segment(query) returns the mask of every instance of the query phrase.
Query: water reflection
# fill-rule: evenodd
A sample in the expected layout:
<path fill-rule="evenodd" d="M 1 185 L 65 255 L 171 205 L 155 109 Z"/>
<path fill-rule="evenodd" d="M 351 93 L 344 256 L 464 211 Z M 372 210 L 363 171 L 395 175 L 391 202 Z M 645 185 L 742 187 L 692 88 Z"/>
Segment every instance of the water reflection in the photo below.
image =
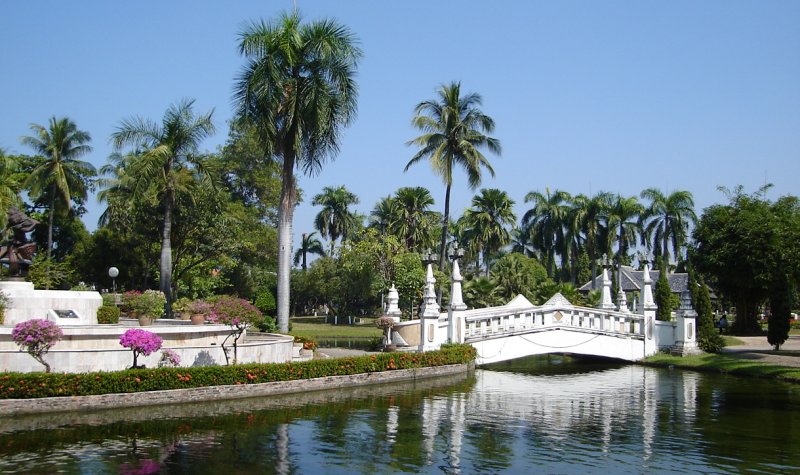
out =
<path fill-rule="evenodd" d="M 443 473 L 554 472 L 562 473 L 609 472 L 683 472 L 730 473 L 744 471 L 783 472 L 800 470 L 800 460 L 791 446 L 800 423 L 798 386 L 762 381 L 576 360 L 554 356 L 507 363 L 451 379 L 320 392 L 285 397 L 42 417 L 29 417 L 0 421 L 0 473 L 225 473 Z"/>

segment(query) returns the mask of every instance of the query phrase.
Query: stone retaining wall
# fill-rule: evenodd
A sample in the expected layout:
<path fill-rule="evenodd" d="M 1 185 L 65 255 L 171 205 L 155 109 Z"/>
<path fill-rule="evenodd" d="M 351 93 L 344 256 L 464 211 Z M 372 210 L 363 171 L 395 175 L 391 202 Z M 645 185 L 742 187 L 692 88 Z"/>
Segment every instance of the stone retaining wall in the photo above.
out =
<path fill-rule="evenodd" d="M 414 380 L 455 374 L 468 371 L 473 365 L 461 364 L 443 366 L 351 375 L 245 385 L 231 385 L 172 390 L 90 396 L 0 400 L 0 416 L 9 416 L 74 411 L 86 411 L 124 407 L 134 407 L 184 403 L 203 402 L 226 399 L 236 399 L 343 388 L 365 385 Z"/>

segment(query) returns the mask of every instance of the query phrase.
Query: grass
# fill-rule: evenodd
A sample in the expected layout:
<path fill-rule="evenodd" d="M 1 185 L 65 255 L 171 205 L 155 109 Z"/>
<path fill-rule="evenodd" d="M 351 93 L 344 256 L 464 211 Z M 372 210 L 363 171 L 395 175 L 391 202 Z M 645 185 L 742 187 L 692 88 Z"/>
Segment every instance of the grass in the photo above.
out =
<path fill-rule="evenodd" d="M 373 338 L 383 335 L 383 331 L 375 326 L 372 319 L 361 319 L 362 323 L 351 325 L 344 324 L 336 325 L 324 323 L 319 317 L 301 317 L 291 319 L 292 329 L 290 333 L 294 335 L 309 338 L 319 339 L 334 338 Z"/>
<path fill-rule="evenodd" d="M 661 367 L 673 367 L 701 371 L 726 373 L 746 376 L 779 379 L 792 382 L 800 383 L 800 368 L 794 368 L 749 360 L 744 357 L 727 354 L 705 354 L 680 357 L 660 353 L 645 359 L 642 364 Z M 774 353 L 784 356 L 800 356 L 797 351 L 790 355 L 786 352 Z"/>
<path fill-rule="evenodd" d="M 744 341 L 741 340 L 735 337 L 725 335 L 722 337 L 724 341 L 726 346 L 736 346 L 745 345 Z"/>

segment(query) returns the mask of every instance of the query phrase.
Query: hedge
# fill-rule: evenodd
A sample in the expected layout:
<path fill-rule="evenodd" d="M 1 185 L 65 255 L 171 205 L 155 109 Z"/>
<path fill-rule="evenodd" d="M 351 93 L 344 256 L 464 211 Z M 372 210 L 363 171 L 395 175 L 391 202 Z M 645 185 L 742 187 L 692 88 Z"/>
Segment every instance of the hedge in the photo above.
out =
<path fill-rule="evenodd" d="M 406 369 L 471 363 L 476 357 L 476 350 L 470 345 L 444 345 L 441 350 L 423 353 L 385 353 L 346 358 L 323 359 L 292 363 L 252 364 L 228 366 L 213 366 L 182 368 L 160 368 L 74 374 L 62 373 L 0 373 L 0 399 L 13 399 L 129 393 L 149 391 L 192 388 L 207 386 L 253 384 L 377 372 L 399 369 Z"/>
<path fill-rule="evenodd" d="M 118 307 L 114 306 L 103 305 L 97 309 L 97 319 L 99 324 L 115 324 L 119 322 L 121 312 Z"/>

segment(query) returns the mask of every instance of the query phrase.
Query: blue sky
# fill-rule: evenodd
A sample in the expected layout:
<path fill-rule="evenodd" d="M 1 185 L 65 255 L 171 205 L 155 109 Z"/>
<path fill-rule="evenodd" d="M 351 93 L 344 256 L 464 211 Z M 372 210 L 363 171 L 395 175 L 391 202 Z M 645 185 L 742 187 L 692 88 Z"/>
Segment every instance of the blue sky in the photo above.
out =
<path fill-rule="evenodd" d="M 460 80 L 463 89 L 483 95 L 483 111 L 495 119 L 504 153 L 491 158 L 497 177 L 485 176 L 481 186 L 505 189 L 515 201 L 518 217 L 528 208 L 523 198 L 530 190 L 561 189 L 574 194 L 604 190 L 631 196 L 648 187 L 693 192 L 698 210 L 725 199 L 716 187 L 743 185 L 750 192 L 769 181 L 775 185 L 768 197 L 797 194 L 800 171 L 800 1 L 551 1 L 404 1 L 400 2 L 296 0 L 305 19 L 336 18 L 358 35 L 365 54 L 359 68 L 359 110 L 357 120 L 345 132 L 340 155 L 317 176 L 299 178 L 307 200 L 295 212 L 294 237 L 312 229 L 315 212 L 309 200 L 325 186 L 345 185 L 362 199 L 358 210 L 367 215 L 377 201 L 402 186 L 426 186 L 443 209 L 444 186 L 425 163 L 402 172 L 414 149 L 404 144 L 419 133 L 409 126 L 415 104 L 432 97 L 439 84 Z M 168 105 L 182 98 L 195 98 L 197 112 L 213 109 L 218 133 L 203 146 L 210 151 L 224 143 L 233 112 L 232 87 L 243 62 L 237 52 L 237 36 L 246 23 L 292 8 L 291 0 L 210 2 L 196 1 L 79 2 L 3 1 L 0 34 L 0 146 L 12 153 L 31 153 L 18 142 L 30 123 L 46 124 L 49 116 L 67 116 L 92 135 L 94 151 L 87 159 L 99 168 L 112 150 L 107 139 L 123 118 L 135 115 L 160 120 Z M 455 174 L 452 213 L 459 216 L 476 192 L 469 189 L 464 174 Z M 84 222 L 93 230 L 102 207 L 93 198 Z"/>

